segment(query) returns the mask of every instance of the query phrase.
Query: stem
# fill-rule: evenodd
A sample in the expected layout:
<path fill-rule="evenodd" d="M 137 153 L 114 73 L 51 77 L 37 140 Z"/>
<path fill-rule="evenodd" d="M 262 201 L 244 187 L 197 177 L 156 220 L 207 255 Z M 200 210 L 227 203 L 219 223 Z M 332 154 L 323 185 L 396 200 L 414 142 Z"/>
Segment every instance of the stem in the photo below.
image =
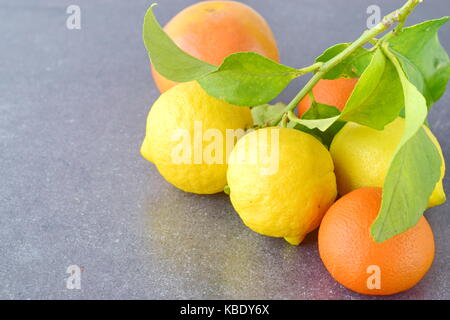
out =
<path fill-rule="evenodd" d="M 409 14 L 414 10 L 415 6 L 410 7 L 406 8 L 405 7 L 405 12 L 404 14 L 399 16 L 398 19 L 398 23 L 396 27 L 390 32 L 384 35 L 381 39 L 382 41 L 386 41 L 399 32 L 403 27 Z M 416 5 L 424 1 L 422 0 L 417 0 L 417 4 Z"/>
<path fill-rule="evenodd" d="M 282 118 L 284 114 L 295 109 L 301 99 L 303 99 L 308 93 L 326 73 L 351 55 L 356 50 L 368 42 L 369 42 L 378 35 L 384 32 L 394 25 L 397 21 L 402 26 L 408 16 L 420 2 L 424 0 L 408 0 L 403 7 L 392 12 L 383 18 L 381 22 L 371 29 L 363 32 L 361 36 L 348 47 L 336 56 L 320 66 L 315 74 L 309 81 L 297 94 L 291 102 L 275 117 L 267 124 L 274 126 L 278 124 Z"/>
<path fill-rule="evenodd" d="M 299 121 L 299 119 L 292 111 L 288 111 L 287 114 L 287 118 L 291 121 L 297 122 L 298 119 Z"/>
<path fill-rule="evenodd" d="M 378 44 L 379 39 L 375 38 L 372 38 L 371 40 L 370 38 L 368 42 L 375 46 L 376 45 Z"/>
<path fill-rule="evenodd" d="M 312 106 L 313 105 L 316 103 L 316 102 L 313 91 L 312 89 L 311 91 L 309 91 L 308 95 Z"/>
<path fill-rule="evenodd" d="M 314 72 L 321 68 L 323 64 L 323 62 L 317 62 L 312 65 L 298 70 L 299 75 L 308 74 L 306 73 Z"/>
<path fill-rule="evenodd" d="M 281 123 L 282 127 L 286 128 L 288 124 L 288 118 L 287 114 L 284 114 L 282 118 Z"/>

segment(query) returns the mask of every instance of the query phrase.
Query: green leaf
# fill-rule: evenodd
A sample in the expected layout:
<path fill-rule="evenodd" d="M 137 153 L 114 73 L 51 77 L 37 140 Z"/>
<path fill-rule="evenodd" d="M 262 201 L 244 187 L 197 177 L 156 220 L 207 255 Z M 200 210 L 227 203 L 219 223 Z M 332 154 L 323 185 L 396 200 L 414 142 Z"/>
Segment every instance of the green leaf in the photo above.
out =
<path fill-rule="evenodd" d="M 431 195 L 440 176 L 441 159 L 437 149 L 425 131 L 422 126 L 427 114 L 426 100 L 418 90 L 406 77 L 396 57 L 385 48 L 386 53 L 398 71 L 403 88 L 405 103 L 405 129 L 401 140 L 392 160 L 384 182 L 381 208 L 377 218 L 371 227 L 371 234 L 375 241 L 382 242 L 416 225 L 427 206 L 428 200 Z"/>
<path fill-rule="evenodd" d="M 295 117 L 291 111 L 289 118 L 292 120 L 288 123 L 288 127 L 313 135 L 325 145 L 329 147 L 334 136 L 343 126 L 343 122 L 338 121 L 340 112 L 336 107 L 314 102 L 308 110 L 304 114 L 302 119 Z"/>
<path fill-rule="evenodd" d="M 302 119 L 310 120 L 317 119 L 321 119 L 333 117 L 338 115 L 340 114 L 340 110 L 333 106 L 314 102 L 304 114 L 303 113 Z"/>
<path fill-rule="evenodd" d="M 427 21 L 404 29 L 397 35 L 389 39 L 389 46 L 392 52 L 399 60 L 407 77 L 419 90 L 425 97 L 429 106 L 440 98 L 444 93 L 450 74 L 450 60 L 445 50 L 439 42 L 438 32 L 441 27 L 450 20 L 449 16 L 444 18 Z"/>
<path fill-rule="evenodd" d="M 282 111 L 286 105 L 280 102 L 279 102 L 274 105 L 266 104 L 259 106 L 251 108 L 251 111 L 254 125 L 259 126 L 266 124 L 266 123 L 272 119 Z"/>
<path fill-rule="evenodd" d="M 403 56 L 397 53 L 393 53 L 401 64 L 404 72 L 409 81 L 416 86 L 416 87 L 422 94 L 426 99 L 428 107 L 431 107 L 432 101 L 431 94 L 428 87 L 425 82 L 425 80 L 420 72 L 414 64 L 409 60 Z"/>
<path fill-rule="evenodd" d="M 217 98 L 225 100 L 232 104 L 243 106 L 256 106 L 267 103 L 276 98 L 287 85 L 295 78 L 301 75 L 301 72 L 293 68 L 279 64 L 256 53 L 250 52 L 240 52 L 228 56 L 223 62 L 217 71 L 211 73 L 199 79 L 198 81 L 205 91 Z"/>
<path fill-rule="evenodd" d="M 341 121 L 337 121 L 336 116 L 339 116 L 340 112 L 336 107 L 315 102 L 311 106 L 304 114 L 302 118 L 304 120 L 330 119 L 335 119 L 333 122 L 326 130 L 322 131 L 318 128 L 311 129 L 304 125 L 297 123 L 294 128 L 296 129 L 313 135 L 321 141 L 325 145 L 329 147 L 334 137 L 345 124 L 345 122 Z"/>
<path fill-rule="evenodd" d="M 343 127 L 346 123 L 346 122 L 337 120 L 335 123 L 334 123 L 325 131 L 321 133 L 322 140 L 323 144 L 327 146 L 327 148 L 329 148 L 335 136 Z"/>
<path fill-rule="evenodd" d="M 358 48 L 348 57 L 324 75 L 324 79 L 351 78 L 357 78 L 362 74 L 369 64 L 371 60 L 373 53 L 363 48 Z M 316 62 L 324 62 L 324 63 L 333 58 L 351 45 L 348 43 L 342 43 L 336 45 L 329 48 L 320 56 L 316 60 Z"/>
<path fill-rule="evenodd" d="M 396 69 L 390 60 L 386 58 L 381 49 L 377 49 L 369 65 L 357 83 L 354 90 L 341 114 L 341 120 L 356 122 L 378 130 L 382 130 L 386 124 L 390 123 L 397 117 L 404 106 L 404 101 L 402 85 L 398 73 Z"/>
<path fill-rule="evenodd" d="M 302 119 L 290 120 L 298 124 L 304 126 L 309 129 L 318 129 L 323 132 L 330 128 L 339 118 L 339 115 L 336 116 L 322 119 Z"/>
<path fill-rule="evenodd" d="M 145 15 L 143 27 L 143 37 L 144 43 L 151 61 L 156 70 L 163 76 L 173 81 L 182 82 L 194 80 L 199 78 L 216 70 L 218 67 L 202 61 L 188 54 L 179 48 L 167 34 L 163 30 L 157 21 L 153 13 L 153 7 L 157 4 L 152 4 Z"/>
<path fill-rule="evenodd" d="M 396 153 L 392 161 L 384 183 L 381 209 L 377 218 L 371 228 L 371 234 L 375 241 L 382 242 L 416 225 L 428 205 L 428 200 L 440 176 L 440 171 L 441 161 L 438 151 L 423 128 L 420 128 L 418 132 L 407 141 Z"/>
<path fill-rule="evenodd" d="M 290 128 L 304 132 L 313 136 L 317 139 L 323 144 L 327 146 L 327 148 L 329 148 L 329 144 L 327 145 L 324 140 L 323 135 L 325 133 L 317 129 L 310 129 L 307 127 L 292 121 L 290 122 L 289 122 L 287 127 Z"/>
<path fill-rule="evenodd" d="M 269 102 L 279 95 L 282 90 L 296 77 L 301 76 L 305 72 L 275 62 L 254 52 L 241 52 L 230 55 L 224 59 L 222 65 L 218 67 L 202 61 L 188 54 L 179 48 L 174 42 L 163 30 L 157 21 L 153 13 L 154 3 L 148 10 L 144 18 L 143 33 L 143 40 L 151 61 L 157 71 L 163 76 L 174 81 L 181 82 L 197 80 L 206 92 L 215 97 L 236 105 L 245 106 L 258 106 Z"/>
<path fill-rule="evenodd" d="M 327 130 L 339 119 L 340 115 L 340 111 L 336 107 L 315 102 L 311 106 L 305 113 L 301 119 L 295 117 L 295 119 L 291 119 L 291 123 L 292 122 L 308 129 L 317 129 L 323 132 Z M 292 111 L 290 115 L 293 115 Z"/>

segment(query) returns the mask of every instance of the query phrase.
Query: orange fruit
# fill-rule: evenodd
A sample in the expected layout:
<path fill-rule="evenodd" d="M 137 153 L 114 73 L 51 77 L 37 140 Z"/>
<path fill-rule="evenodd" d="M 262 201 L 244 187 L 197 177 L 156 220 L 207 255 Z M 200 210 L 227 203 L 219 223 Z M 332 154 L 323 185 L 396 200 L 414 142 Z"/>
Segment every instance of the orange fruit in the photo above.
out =
<path fill-rule="evenodd" d="M 249 6 L 235 1 L 203 1 L 186 8 L 173 17 L 164 28 L 169 37 L 182 49 L 193 56 L 199 59 L 214 65 L 220 65 L 225 57 L 235 52 L 256 52 L 279 63 L 279 54 L 275 39 L 271 30 L 265 19 Z M 172 87 L 177 83 L 162 77 L 152 66 L 152 73 L 156 84 L 161 93 Z"/>
<path fill-rule="evenodd" d="M 433 233 L 426 219 L 422 216 L 416 225 L 408 230 L 382 243 L 375 242 L 370 234 L 370 227 L 377 216 L 381 203 L 382 188 L 371 187 L 358 189 L 349 193 L 341 198 L 332 205 L 325 215 L 319 228 L 318 243 L 320 256 L 325 266 L 335 280 L 346 287 L 358 293 L 374 295 L 387 295 L 402 292 L 412 287 L 420 281 L 432 264 L 435 249 Z"/>
<path fill-rule="evenodd" d="M 357 78 L 351 79 L 344 78 L 340 79 L 336 79 L 332 80 L 322 79 L 316 84 L 312 90 L 315 100 L 319 103 L 333 106 L 337 107 L 341 111 L 342 111 L 354 88 L 358 80 Z M 298 110 L 300 117 L 308 110 L 311 105 L 311 101 L 308 94 L 300 102 L 298 106 Z"/>

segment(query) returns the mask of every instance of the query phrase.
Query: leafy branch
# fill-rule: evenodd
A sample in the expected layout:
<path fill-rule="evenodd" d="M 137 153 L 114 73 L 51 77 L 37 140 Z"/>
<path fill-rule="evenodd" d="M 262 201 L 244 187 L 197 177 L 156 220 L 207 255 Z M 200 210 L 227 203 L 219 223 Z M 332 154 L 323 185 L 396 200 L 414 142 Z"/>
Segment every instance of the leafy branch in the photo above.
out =
<path fill-rule="evenodd" d="M 383 18 L 381 22 L 369 30 L 364 31 L 360 37 L 340 53 L 323 64 L 316 73 L 298 93 L 291 102 L 287 105 L 285 109 L 283 110 L 268 123 L 271 125 L 275 125 L 279 123 L 284 114 L 295 109 L 298 104 L 312 89 L 323 76 L 336 66 L 341 63 L 353 53 L 367 43 L 372 41 L 376 36 L 384 32 L 397 22 L 401 22 L 403 24 L 407 17 L 422 0 L 409 0 L 403 7 L 392 12 Z"/>

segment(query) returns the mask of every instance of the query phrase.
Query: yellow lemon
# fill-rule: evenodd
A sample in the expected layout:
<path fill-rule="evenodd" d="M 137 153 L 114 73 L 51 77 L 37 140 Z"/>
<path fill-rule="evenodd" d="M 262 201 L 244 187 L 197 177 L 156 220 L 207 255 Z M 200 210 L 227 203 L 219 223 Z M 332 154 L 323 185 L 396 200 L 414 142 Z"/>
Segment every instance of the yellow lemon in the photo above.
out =
<path fill-rule="evenodd" d="M 154 163 L 162 176 L 170 183 L 184 191 L 201 194 L 209 194 L 221 192 L 226 184 L 227 157 L 238 137 L 244 135 L 244 129 L 252 126 L 252 118 L 249 108 L 236 106 L 208 95 L 196 81 L 179 84 L 162 94 L 153 105 L 148 115 L 146 135 L 140 151 L 143 157 Z"/>
<path fill-rule="evenodd" d="M 382 187 L 392 158 L 404 132 L 405 120 L 400 117 L 387 125 L 383 130 L 377 130 L 354 123 L 347 123 L 339 132 L 335 137 L 331 145 L 330 150 L 335 166 L 339 194 L 343 195 L 353 190 L 363 187 Z M 437 148 L 441 156 L 442 161 L 441 172 L 441 177 L 434 190 L 429 200 L 428 208 L 444 203 L 446 198 L 444 191 L 442 182 L 445 172 L 445 164 L 440 145 L 433 133 L 425 126 L 423 127 Z"/>
<path fill-rule="evenodd" d="M 318 227 L 323 216 L 335 199 L 337 192 L 332 160 L 328 151 L 317 139 L 301 131 L 286 128 L 270 127 L 251 132 L 238 141 L 230 156 L 230 161 L 227 173 L 231 201 L 235 209 L 245 224 L 254 231 L 267 236 L 282 237 L 290 243 L 296 245 L 300 243 L 307 233 Z"/>

